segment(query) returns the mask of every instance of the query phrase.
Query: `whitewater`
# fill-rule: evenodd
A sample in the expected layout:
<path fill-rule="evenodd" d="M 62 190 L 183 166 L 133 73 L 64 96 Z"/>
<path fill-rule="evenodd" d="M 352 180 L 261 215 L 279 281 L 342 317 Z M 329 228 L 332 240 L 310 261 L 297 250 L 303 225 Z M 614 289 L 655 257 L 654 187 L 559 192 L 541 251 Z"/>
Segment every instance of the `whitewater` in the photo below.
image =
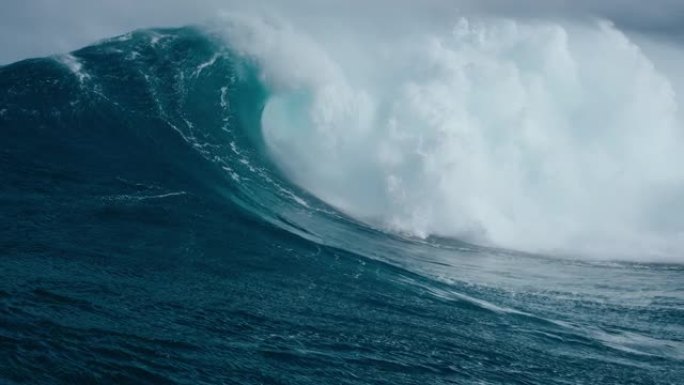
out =
<path fill-rule="evenodd" d="M 676 42 L 628 29 L 603 17 L 562 17 L 541 13 L 534 17 L 442 7 L 446 2 L 432 1 L 425 5 L 369 6 L 366 14 L 332 1 L 325 12 L 308 14 L 295 7 L 236 7 L 191 26 L 140 29 L 107 38 L 77 50 L 0 65 L 0 384 L 417 384 L 679 384 L 684 378 L 684 197 L 682 89 L 682 49 Z"/>
<path fill-rule="evenodd" d="M 680 201 L 684 177 L 681 167 L 682 122 L 675 85 L 635 43 L 606 20 L 580 25 L 498 19 L 459 18 L 452 27 L 441 31 L 393 35 L 391 39 L 367 38 L 350 31 L 317 31 L 314 37 L 283 21 L 241 16 L 226 16 L 228 41 L 247 57 L 260 63 L 263 79 L 275 93 L 266 106 L 263 118 L 265 140 L 278 163 L 295 182 L 352 216 L 392 230 L 420 237 L 435 235 L 453 237 L 477 243 L 530 251 L 610 258 L 645 258 L 681 260 L 683 225 Z"/>

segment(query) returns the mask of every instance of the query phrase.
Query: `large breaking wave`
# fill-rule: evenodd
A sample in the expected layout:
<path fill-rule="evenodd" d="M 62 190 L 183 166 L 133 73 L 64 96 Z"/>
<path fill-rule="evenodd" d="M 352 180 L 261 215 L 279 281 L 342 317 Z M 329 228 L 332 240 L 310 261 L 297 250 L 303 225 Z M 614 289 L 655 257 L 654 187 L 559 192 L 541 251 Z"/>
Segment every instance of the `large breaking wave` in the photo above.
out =
<path fill-rule="evenodd" d="M 148 99 L 152 114 L 166 123 L 206 158 L 218 164 L 238 192 L 237 201 L 273 221 L 310 235 L 320 229 L 325 208 L 312 212 L 315 200 L 301 198 L 310 194 L 371 227 L 419 238 L 449 237 L 475 244 L 560 255 L 626 259 L 679 261 L 684 245 L 684 184 L 682 124 L 677 71 L 605 20 L 585 24 L 491 18 L 460 18 L 448 27 L 395 28 L 392 34 L 372 33 L 375 27 L 358 29 L 320 28 L 247 13 L 232 13 L 200 29 L 202 52 L 184 51 L 177 32 L 149 31 L 129 34 L 56 59 L 76 77 L 81 88 L 127 115 L 127 104 Z M 107 74 L 105 69 L 88 66 L 89 56 L 117 55 L 130 62 L 127 74 Z M 162 46 L 173 65 L 151 62 L 144 55 Z M 129 78 L 129 90 L 123 94 L 108 86 L 106 78 Z M 88 100 L 64 108 L 87 108 Z M 331 239 L 331 233 L 317 233 L 318 240 Z M 292 202 L 307 210 L 292 209 Z M 1 111 L 6 119 L 14 111 Z"/>
<path fill-rule="evenodd" d="M 279 19 L 239 15 L 228 15 L 213 31 L 223 36 L 236 51 L 255 62 L 270 93 L 262 119 L 264 139 L 273 158 L 292 180 L 328 203 L 361 220 L 396 231 L 422 237 L 433 235 L 454 237 L 476 243 L 526 250 L 616 258 L 670 258 L 684 246 L 681 198 L 684 192 L 682 123 L 674 78 L 638 45 L 609 22 L 599 21 L 584 24 L 485 18 L 460 18 L 449 28 L 426 28 L 387 36 L 368 34 L 368 30 L 305 29 Z"/>
<path fill-rule="evenodd" d="M 311 34 L 269 19 L 236 16 L 211 28 L 146 29 L 110 39 L 69 54 L 0 66 L 0 226 L 0 358 L 0 381 L 12 383 L 371 383 L 561 383 L 672 384 L 682 377 L 682 269 L 680 265 L 566 260 L 471 245 L 431 234 L 530 250 L 552 248 L 576 251 L 604 244 L 606 259 L 631 245 L 677 247 L 677 153 L 677 101 L 674 84 L 644 54 L 610 25 L 578 27 L 464 19 L 448 32 L 355 40 L 356 33 Z M 662 254 L 654 247 L 648 251 L 660 258 L 680 262 L 680 254 Z M 631 177 L 611 174 L 619 166 L 630 167 Z M 634 250 L 628 256 L 644 261 L 655 260 Z M 571 243 L 588 237 L 595 243 Z"/>

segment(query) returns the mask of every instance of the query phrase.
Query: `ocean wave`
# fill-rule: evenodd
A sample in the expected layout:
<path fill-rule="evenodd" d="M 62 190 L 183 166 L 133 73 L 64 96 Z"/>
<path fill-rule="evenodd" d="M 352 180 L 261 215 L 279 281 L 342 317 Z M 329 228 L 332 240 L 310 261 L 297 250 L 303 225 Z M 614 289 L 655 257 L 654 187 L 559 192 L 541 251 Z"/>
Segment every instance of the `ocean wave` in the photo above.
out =
<path fill-rule="evenodd" d="M 419 237 L 448 236 L 479 244 L 550 254 L 612 259 L 676 260 L 682 248 L 682 211 L 677 199 L 684 191 L 684 173 L 675 165 L 681 163 L 682 123 L 674 74 L 664 72 L 652 56 L 608 21 L 585 24 L 488 18 L 461 18 L 449 29 L 429 29 L 386 37 L 366 37 L 363 32 L 298 28 L 284 20 L 232 13 L 210 30 L 225 39 L 238 55 L 254 62 L 269 93 L 262 118 L 264 142 L 277 167 L 301 187 L 345 213 L 375 226 Z"/>

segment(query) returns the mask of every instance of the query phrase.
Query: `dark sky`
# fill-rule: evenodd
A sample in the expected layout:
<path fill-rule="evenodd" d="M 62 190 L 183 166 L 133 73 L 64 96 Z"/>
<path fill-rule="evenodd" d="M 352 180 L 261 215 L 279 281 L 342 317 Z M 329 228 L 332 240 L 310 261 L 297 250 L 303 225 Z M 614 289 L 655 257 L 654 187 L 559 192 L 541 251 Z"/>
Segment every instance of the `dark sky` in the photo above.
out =
<path fill-rule="evenodd" d="M 467 14 L 480 13 L 519 17 L 587 19 L 596 16 L 613 20 L 621 29 L 650 33 L 667 38 L 680 37 L 684 28 L 684 0 L 486 0 L 315 0 L 254 0 L 248 1 L 220 0 L 1 0 L 0 5 L 0 63 L 7 63 L 24 58 L 63 52 L 75 49 L 99 39 L 123 33 L 136 28 L 159 26 L 171 26 L 195 23 L 210 19 L 222 11 L 245 7 L 247 1 L 251 7 L 272 8 L 304 18 L 332 17 L 350 20 L 365 19 L 384 24 L 395 18 L 424 19 L 449 17 L 459 12 Z"/>

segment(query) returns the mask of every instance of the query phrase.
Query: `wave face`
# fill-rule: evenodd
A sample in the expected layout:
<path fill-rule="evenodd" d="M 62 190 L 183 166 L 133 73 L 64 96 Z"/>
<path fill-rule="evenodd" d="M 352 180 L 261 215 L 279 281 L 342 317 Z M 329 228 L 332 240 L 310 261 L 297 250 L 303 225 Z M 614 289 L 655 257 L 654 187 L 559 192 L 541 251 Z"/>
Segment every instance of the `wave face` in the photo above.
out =
<path fill-rule="evenodd" d="M 525 248 L 567 247 L 567 242 L 629 235 L 655 195 L 675 193 L 680 171 L 667 167 L 676 164 L 677 118 L 673 90 L 639 50 L 611 26 L 573 31 L 551 26 L 460 22 L 450 36 L 405 41 L 389 50 L 363 51 L 341 39 L 335 53 L 312 37 L 275 22 L 242 16 L 229 18 L 222 27 L 140 30 L 66 55 L 24 61 L 0 68 L 0 251 L 0 382 L 11 384 L 101 383 L 380 384 L 417 383 L 446 384 L 676 384 L 684 375 L 684 270 L 680 265 L 556 259 L 464 243 L 459 237 Z M 665 220 L 663 208 L 644 220 L 643 235 L 658 238 L 679 225 Z M 586 43 L 593 40 L 609 60 L 600 63 Z M 569 206 L 587 195 L 596 197 L 584 207 Z M 610 200 L 609 187 L 620 189 L 620 196 Z M 642 192 L 648 200 L 628 206 Z M 619 233 L 608 226 L 621 221 Z M 385 68 L 371 70 L 380 59 Z M 616 175 L 625 166 L 631 175 Z"/>

